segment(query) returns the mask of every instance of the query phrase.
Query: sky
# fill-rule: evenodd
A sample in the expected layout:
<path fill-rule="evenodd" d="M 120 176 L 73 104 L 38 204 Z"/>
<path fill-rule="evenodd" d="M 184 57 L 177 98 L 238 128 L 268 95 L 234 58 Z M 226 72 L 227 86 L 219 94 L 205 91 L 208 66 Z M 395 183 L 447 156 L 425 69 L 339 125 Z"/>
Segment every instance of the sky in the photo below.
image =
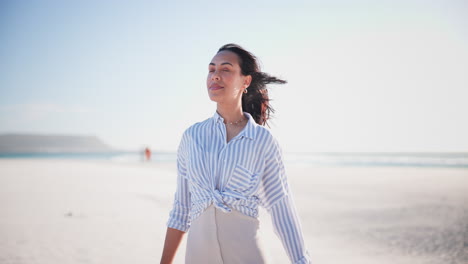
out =
<path fill-rule="evenodd" d="M 269 128 L 278 140 L 285 152 L 468 152 L 468 7 L 467 1 L 425 1 L 405 0 L 355 1 L 351 0 L 305 1 L 50 1 L 3 1 L 0 5 L 0 133 L 24 133 L 94 135 L 113 147 L 134 151 L 148 145 L 155 151 L 175 151 L 185 128 L 213 116 L 217 105 L 210 101 L 206 88 L 208 65 L 218 48 L 227 43 L 237 43 L 253 53 L 260 59 L 263 71 L 288 81 L 287 85 L 274 85 L 269 88 L 273 106 L 276 111 Z"/>

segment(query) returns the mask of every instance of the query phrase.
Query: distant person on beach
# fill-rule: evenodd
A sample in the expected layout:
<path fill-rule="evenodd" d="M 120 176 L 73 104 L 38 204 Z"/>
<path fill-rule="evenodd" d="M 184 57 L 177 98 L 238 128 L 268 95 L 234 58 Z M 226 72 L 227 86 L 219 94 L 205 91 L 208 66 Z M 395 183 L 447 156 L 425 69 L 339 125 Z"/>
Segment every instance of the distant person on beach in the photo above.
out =
<path fill-rule="evenodd" d="M 265 126 L 273 110 L 269 103 L 268 91 L 266 85 L 271 83 L 284 84 L 285 81 L 261 72 L 255 56 L 236 44 L 228 44 L 221 47 L 208 65 L 207 88 L 209 98 L 218 104 L 214 116 L 190 126 L 183 134 L 177 153 L 177 188 L 167 224 L 167 231 L 161 259 L 162 264 L 171 264 L 184 235 L 188 231 L 185 264 L 206 264 L 223 263 L 256 264 L 266 263 L 265 256 L 269 254 L 263 250 L 258 240 L 259 221 L 258 216 L 258 206 L 262 206 L 271 215 L 274 231 L 282 243 L 291 262 L 296 264 L 311 263 L 309 254 L 305 246 L 301 226 L 283 163 L 281 147 L 271 133 Z"/>
<path fill-rule="evenodd" d="M 147 146 L 144 151 L 145 160 L 148 161 L 152 160 L 151 159 L 151 151 Z"/>

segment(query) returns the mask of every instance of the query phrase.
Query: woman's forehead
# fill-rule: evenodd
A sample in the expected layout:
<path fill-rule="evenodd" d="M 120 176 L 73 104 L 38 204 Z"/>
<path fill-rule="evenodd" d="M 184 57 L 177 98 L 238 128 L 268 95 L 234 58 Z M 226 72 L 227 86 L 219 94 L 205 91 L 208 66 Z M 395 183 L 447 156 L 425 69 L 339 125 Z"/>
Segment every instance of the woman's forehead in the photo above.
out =
<path fill-rule="evenodd" d="M 210 65 L 219 65 L 227 63 L 231 64 L 233 66 L 237 64 L 238 66 L 238 57 L 235 53 L 230 51 L 224 50 L 225 51 L 221 51 L 216 54 L 211 61 Z"/>

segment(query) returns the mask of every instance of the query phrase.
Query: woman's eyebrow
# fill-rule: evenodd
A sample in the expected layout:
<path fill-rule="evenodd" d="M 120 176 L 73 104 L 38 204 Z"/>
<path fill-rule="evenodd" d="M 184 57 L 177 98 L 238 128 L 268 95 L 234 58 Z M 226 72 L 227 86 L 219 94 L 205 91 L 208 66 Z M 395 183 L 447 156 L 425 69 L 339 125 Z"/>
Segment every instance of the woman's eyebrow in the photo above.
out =
<path fill-rule="evenodd" d="M 233 66 L 231 63 L 227 62 L 224 62 L 220 64 L 222 65 L 226 65 L 227 64 Z M 211 65 L 215 66 L 216 64 L 211 62 L 209 65 Z"/>

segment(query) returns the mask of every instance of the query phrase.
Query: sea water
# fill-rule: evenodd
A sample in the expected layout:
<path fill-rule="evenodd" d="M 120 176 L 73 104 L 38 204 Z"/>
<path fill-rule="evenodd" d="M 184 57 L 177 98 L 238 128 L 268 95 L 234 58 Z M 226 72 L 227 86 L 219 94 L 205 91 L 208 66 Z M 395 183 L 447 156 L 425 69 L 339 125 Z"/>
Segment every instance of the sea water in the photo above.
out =
<path fill-rule="evenodd" d="M 445 167 L 468 168 L 468 153 L 291 153 L 285 152 L 284 154 L 284 161 L 289 163 L 319 166 L 388 166 L 433 167 Z M 15 158 L 26 159 L 68 159 L 91 160 L 107 160 L 115 162 L 146 162 L 143 152 L 107 152 L 105 153 L 30 153 L 0 154 L 0 158 L 17 159 Z M 149 162 L 161 163 L 159 162 L 176 162 L 178 155 L 174 152 L 153 152 Z"/>
<path fill-rule="evenodd" d="M 453 167 L 468 168 L 468 153 L 286 153 L 284 159 L 291 163 L 309 164 L 330 166 L 398 166 L 421 167 Z"/>

